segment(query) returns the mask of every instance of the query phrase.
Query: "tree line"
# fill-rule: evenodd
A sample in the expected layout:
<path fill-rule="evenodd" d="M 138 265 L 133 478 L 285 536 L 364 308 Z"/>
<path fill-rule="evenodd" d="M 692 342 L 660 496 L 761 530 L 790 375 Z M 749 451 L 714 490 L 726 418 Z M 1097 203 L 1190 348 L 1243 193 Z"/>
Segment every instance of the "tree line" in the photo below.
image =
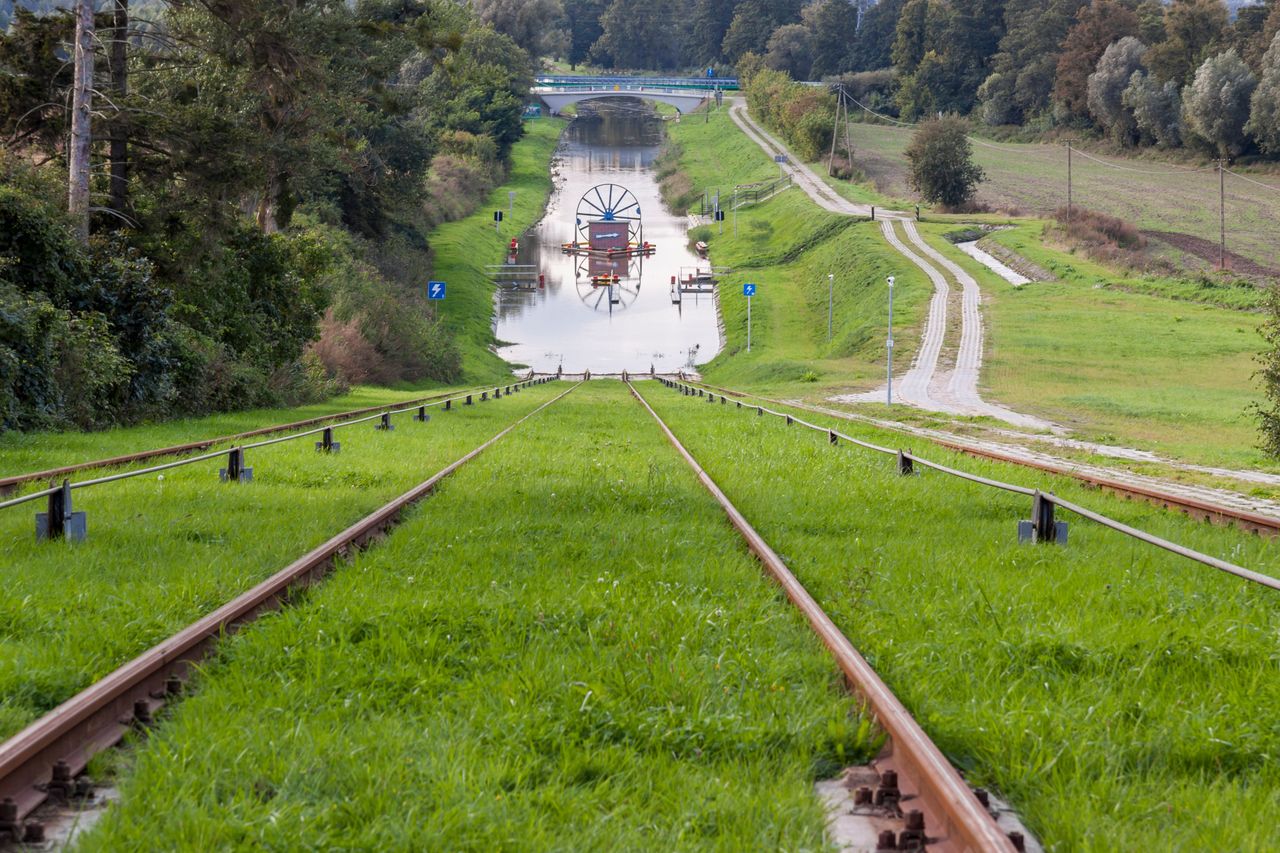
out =
<path fill-rule="evenodd" d="M 1239 7 L 1233 19 L 1222 0 L 910 0 L 590 0 L 472 0 L 478 14 L 536 54 L 612 68 L 695 71 L 707 67 L 731 68 L 752 56 L 799 81 L 840 79 L 867 108 L 909 121 L 940 114 L 960 114 L 991 125 L 1021 125 L 1040 132 L 1062 126 L 1095 129 L 1125 146 L 1194 147 L 1227 159 L 1249 152 L 1276 157 L 1280 148 L 1280 0 Z"/>
<path fill-rule="evenodd" d="M 522 114 L 534 67 L 528 54 L 464 6 L 445 0 L 76 0 L 74 9 L 15 7 L 0 40 L 0 428 L 90 426 L 315 398 L 351 382 L 460 377 L 459 346 L 422 304 L 422 271 L 429 267 L 428 231 L 441 221 L 467 215 L 501 178 L 511 147 L 522 133 Z"/>

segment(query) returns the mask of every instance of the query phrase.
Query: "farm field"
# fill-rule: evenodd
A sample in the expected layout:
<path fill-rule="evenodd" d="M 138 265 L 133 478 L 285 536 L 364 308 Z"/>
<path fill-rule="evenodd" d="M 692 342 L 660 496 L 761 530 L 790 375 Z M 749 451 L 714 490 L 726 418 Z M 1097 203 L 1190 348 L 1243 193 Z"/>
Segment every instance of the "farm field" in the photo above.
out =
<path fill-rule="evenodd" d="M 1101 165 L 1079 152 L 1073 157 L 1073 204 L 1119 217 L 1145 230 L 1174 236 L 1149 235 L 1166 243 L 1168 255 L 1188 266 L 1200 268 L 1216 265 L 1219 230 L 1219 180 L 1212 164 L 1198 168 L 1153 160 L 1108 156 L 1101 158 L 1121 168 Z M 1001 142 L 973 145 L 974 160 L 986 171 L 986 180 L 979 188 L 978 199 L 994 207 L 1042 215 L 1066 205 L 1066 146 Z M 1280 193 L 1227 174 L 1226 179 L 1227 248 L 1241 257 L 1236 267 L 1247 270 L 1246 260 L 1267 269 L 1250 271 L 1275 276 L 1280 269 L 1280 248 L 1274 238 L 1276 213 L 1280 210 Z M 851 122 L 850 134 L 857 164 L 882 193 L 897 198 L 914 197 L 906 182 L 904 150 L 913 132 L 907 128 Z M 1255 179 L 1280 189 L 1280 174 L 1246 173 Z"/>
<path fill-rule="evenodd" d="M 820 849 L 826 820 L 811 791 L 811 781 L 868 756 L 874 745 L 821 644 L 770 585 L 694 476 L 619 382 L 596 382 L 578 388 L 456 474 L 382 546 L 341 569 L 302 604 L 260 622 L 231 640 L 163 730 L 139 749 L 122 800 L 82 849 L 276 847 L 387 849 Z"/>
<path fill-rule="evenodd" d="M 341 453 L 323 456 L 305 439 L 248 452 L 247 464 L 255 469 L 252 484 L 219 483 L 219 459 L 75 492 L 75 509 L 87 511 L 88 541 L 81 543 L 35 541 L 33 514 L 45 508 L 37 502 L 0 511 L 0 565 L 5 566 L 5 582 L 0 594 L 0 737 L 6 737 L 135 655 L 238 594 L 456 459 L 550 396 L 550 387 L 543 385 L 497 400 L 444 413 L 434 409 L 429 424 L 412 423 L 407 415 L 396 418 L 394 432 L 380 432 L 371 423 L 339 432 Z"/>
<path fill-rule="evenodd" d="M 873 743 L 838 687 L 834 666 L 732 534 L 723 516 L 622 385 L 604 381 L 583 385 L 454 476 L 380 547 L 357 557 L 299 603 L 229 638 L 161 728 L 118 760 L 123 800 L 81 844 L 86 849 L 303 845 L 667 849 L 818 848 L 823 824 L 809 785 L 867 754 Z M 1277 699 L 1274 641 L 1280 615 L 1274 594 L 1072 518 L 1069 546 L 1018 546 L 1013 528 L 1027 500 L 926 472 L 903 479 L 890 460 L 770 418 L 642 382 L 637 386 L 970 779 L 1008 795 L 1048 849 L 1268 849 L 1277 843 L 1280 777 L 1271 761 L 1280 732 L 1265 722 Z M 929 453 L 945 464 L 1054 491 L 1160 535 L 1259 568 L 1275 564 L 1275 544 L 1007 466 Z M 879 431 L 806 414 L 862 438 L 884 441 Z"/>

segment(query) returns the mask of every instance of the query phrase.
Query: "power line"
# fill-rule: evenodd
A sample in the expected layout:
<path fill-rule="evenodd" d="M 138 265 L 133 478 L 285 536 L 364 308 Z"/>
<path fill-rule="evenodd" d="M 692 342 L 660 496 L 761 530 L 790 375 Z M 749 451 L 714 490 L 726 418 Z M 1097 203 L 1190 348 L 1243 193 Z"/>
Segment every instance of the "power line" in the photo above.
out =
<path fill-rule="evenodd" d="M 1223 169 L 1229 174 L 1253 184 L 1273 191 L 1280 192 L 1280 187 L 1273 186 L 1254 179 L 1247 176 L 1228 169 Z"/>

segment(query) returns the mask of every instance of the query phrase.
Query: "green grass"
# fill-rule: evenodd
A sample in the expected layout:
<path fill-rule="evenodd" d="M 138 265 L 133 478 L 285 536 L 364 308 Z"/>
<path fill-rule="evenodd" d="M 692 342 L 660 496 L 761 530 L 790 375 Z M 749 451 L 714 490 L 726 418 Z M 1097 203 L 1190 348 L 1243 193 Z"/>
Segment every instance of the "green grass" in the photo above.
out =
<path fill-rule="evenodd" d="M 33 513 L 44 508 L 36 502 L 0 512 L 0 560 L 6 578 L 0 593 L 0 738 L 8 736 L 135 655 L 227 601 L 464 454 L 551 394 L 549 386 L 539 386 L 499 400 L 447 413 L 436 410 L 426 425 L 399 416 L 396 430 L 385 434 L 369 424 L 340 431 L 341 454 L 324 457 L 305 439 L 249 452 L 247 463 L 255 469 L 254 483 L 219 484 L 217 472 L 226 462 L 211 461 L 75 492 L 75 509 L 87 511 L 89 537 L 82 543 L 35 541 Z"/>
<path fill-rule="evenodd" d="M 138 749 L 122 787 L 123 802 L 109 812 L 81 849 L 320 849 L 553 850 L 820 849 L 825 821 L 811 784 L 849 762 L 865 760 L 874 745 L 825 650 L 752 559 L 714 502 L 620 384 L 596 383 L 579 388 L 458 473 L 383 544 L 340 569 L 304 601 L 229 639 L 170 720 Z"/>
<path fill-rule="evenodd" d="M 1254 358 L 1264 345 L 1258 333 L 1261 314 L 1172 298 L 1197 286 L 1193 283 L 1153 277 L 1123 278 L 1090 261 L 1044 246 L 1039 222 L 995 233 L 993 238 L 1054 273 L 1060 280 L 1014 288 L 940 237 L 952 226 L 922 223 L 921 235 L 974 275 L 982 285 L 988 334 L 982 381 L 988 398 L 1070 427 L 1081 437 L 1141 448 L 1199 463 L 1242 468 L 1278 468 L 1258 448 L 1257 423 L 1249 407 L 1260 399 Z M 1238 287 L 1202 288 L 1246 303 L 1252 293 L 1232 294 Z"/>
<path fill-rule="evenodd" d="M 1080 155 L 1073 157 L 1073 204 L 1125 219 L 1146 230 L 1185 233 L 1216 244 L 1219 232 L 1218 177 L 1213 171 L 1180 174 L 1172 170 L 1187 167 L 1160 161 L 1106 155 L 1105 160 L 1125 166 L 1126 171 L 1099 165 Z M 974 144 L 974 159 L 986 172 L 986 181 L 979 187 L 978 198 L 996 206 L 1042 215 L 1066 205 L 1066 151 L 1063 145 L 1000 142 L 998 148 Z M 1227 176 L 1227 237 L 1230 250 L 1272 268 L 1280 268 L 1280 250 L 1274 237 L 1274 221 L 1280 206 L 1280 193 Z M 914 197 L 906 184 L 904 150 L 913 131 L 889 126 L 854 122 L 849 126 L 857 163 L 881 191 L 891 197 Z M 1275 176 L 1259 175 L 1264 183 L 1276 184 Z"/>
<path fill-rule="evenodd" d="M 1029 500 L 927 472 L 906 479 L 895 474 L 893 460 L 845 445 L 831 449 L 823 435 L 646 384 L 645 395 L 733 500 L 797 574 L 972 783 L 988 785 L 1008 796 L 1049 850 L 1265 850 L 1280 846 L 1280 731 L 1274 716 L 1280 685 L 1275 636 L 1280 627 L 1280 601 L 1274 593 L 1070 517 L 1068 546 L 1018 546 L 1014 521 L 1029 515 Z M 927 456 L 977 473 L 1047 489 L 1160 535 L 1265 571 L 1277 566 L 1276 544 L 1093 492 L 1076 482 L 924 449 Z M 803 417 L 894 447 L 901 437 L 804 412 Z"/>
<path fill-rule="evenodd" d="M 923 273 L 896 254 L 881 236 L 879 222 L 864 222 L 824 212 L 798 189 L 790 189 L 760 204 L 738 211 L 736 238 L 730 212 L 722 236 L 719 227 L 699 228 L 691 237 L 708 241 L 712 262 L 735 270 L 721 284 L 720 305 L 727 332 L 727 348 L 703 369 L 709 380 L 729 384 L 748 384 L 763 391 L 791 388 L 804 379 L 804 392 L 826 395 L 874 385 L 882 374 L 887 320 L 887 275 L 896 275 L 895 322 L 899 357 L 908 362 L 918 346 L 921 326 L 932 288 Z M 670 128 L 670 135 L 681 147 L 680 167 L 696 187 L 721 188 L 722 200 L 731 197 L 733 184 L 771 179 L 778 173 L 772 161 L 734 126 L 726 110 L 713 113 L 708 124 L 696 115 Z M 750 281 L 760 286 L 752 306 L 752 351 L 746 352 L 746 307 L 741 284 Z M 828 273 L 836 274 L 831 341 L 827 341 Z"/>
<path fill-rule="evenodd" d="M 523 233 L 541 218 L 552 187 L 549 163 L 566 122 L 550 117 L 525 122 L 525 136 L 513 147 L 510 175 L 470 217 L 438 227 L 428 236 L 433 252 L 433 278 L 448 282 L 448 294 L 440 309 L 442 319 L 457 335 L 463 355 L 463 370 L 469 381 L 493 381 L 510 376 L 511 367 L 493 351 L 494 286 L 484 266 L 503 262 L 510 239 Z M 500 233 L 494 230 L 493 213 L 500 208 L 505 214 Z M 508 191 L 515 191 L 514 210 L 509 207 Z"/>
<path fill-rule="evenodd" d="M 252 431 L 273 424 L 294 422 L 351 410 L 391 404 L 445 392 L 427 386 L 411 389 L 394 389 L 358 386 L 346 394 L 318 403 L 303 406 L 245 410 L 93 432 L 76 431 L 27 433 L 12 431 L 0 432 L 0 478 L 40 470 L 134 453 L 146 450 Z"/>

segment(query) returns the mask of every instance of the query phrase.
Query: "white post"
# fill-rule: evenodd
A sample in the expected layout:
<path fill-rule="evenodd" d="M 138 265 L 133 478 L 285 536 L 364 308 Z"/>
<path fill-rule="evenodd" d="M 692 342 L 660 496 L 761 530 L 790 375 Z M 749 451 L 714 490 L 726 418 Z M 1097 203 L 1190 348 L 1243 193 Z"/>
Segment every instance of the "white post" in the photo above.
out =
<path fill-rule="evenodd" d="M 833 328 L 833 295 L 834 273 L 828 273 L 829 284 L 828 329 L 828 341 L 832 340 Z"/>
<path fill-rule="evenodd" d="M 748 303 L 747 308 L 747 352 L 751 352 L 751 296 L 746 299 Z"/>
<path fill-rule="evenodd" d="M 734 193 L 733 212 L 733 234 L 736 239 L 738 232 L 737 220 L 738 218 L 738 189 L 735 185 Z"/>
<path fill-rule="evenodd" d="M 516 195 L 516 191 L 508 191 L 509 201 L 509 213 L 514 213 L 514 199 Z"/>
<path fill-rule="evenodd" d="M 887 349 L 887 405 L 892 405 L 892 371 L 893 349 L 894 344 L 892 331 L 893 313 L 893 291 L 895 280 L 895 276 L 888 276 L 887 280 L 889 287 L 889 309 L 888 326 Z"/>

